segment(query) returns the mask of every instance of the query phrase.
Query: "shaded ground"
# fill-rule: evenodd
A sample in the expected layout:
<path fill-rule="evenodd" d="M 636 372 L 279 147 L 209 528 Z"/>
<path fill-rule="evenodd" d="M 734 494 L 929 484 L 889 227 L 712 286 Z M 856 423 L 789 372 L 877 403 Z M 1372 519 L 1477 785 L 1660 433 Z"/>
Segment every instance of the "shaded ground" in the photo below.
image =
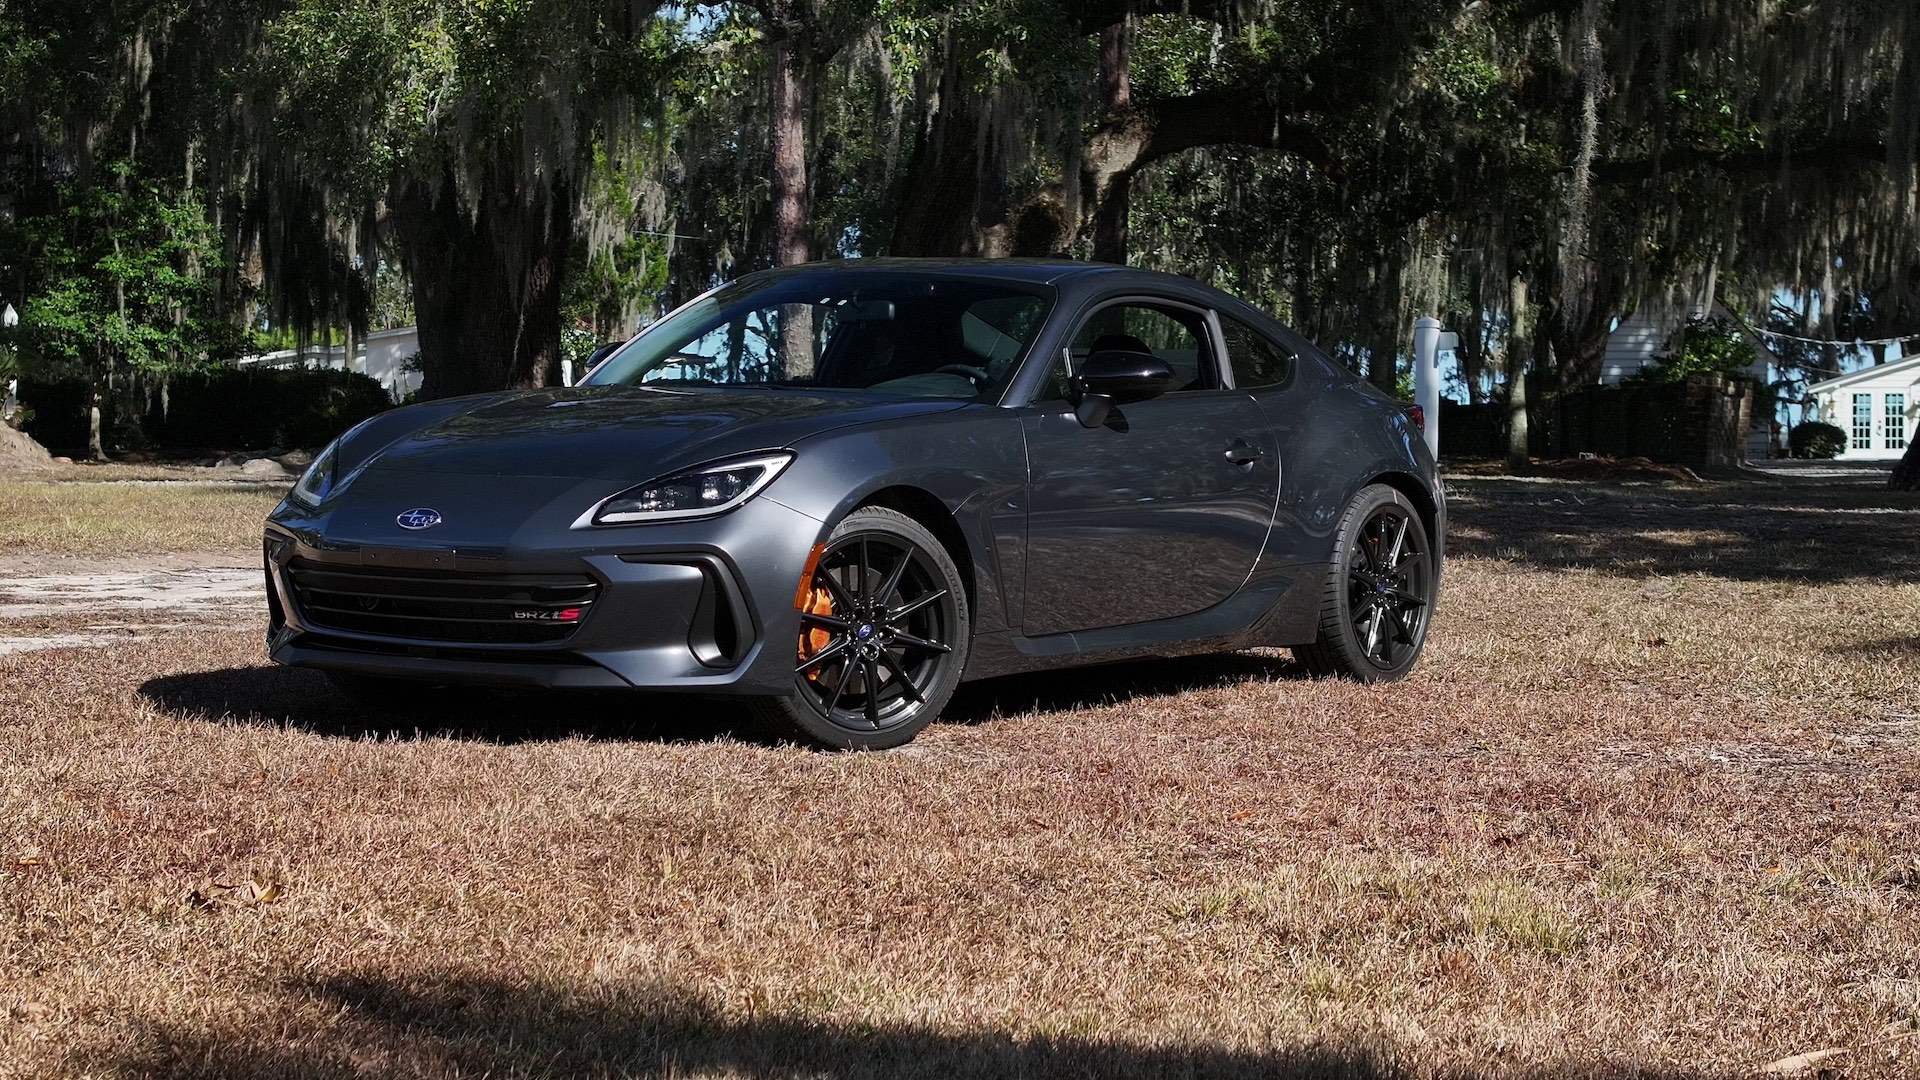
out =
<path fill-rule="evenodd" d="M 126 642 L 0 655 L 0 1076 L 950 1076 L 1737 1077 L 1790 1055 L 1837 1050 L 1803 1075 L 1913 1076 L 1920 1033 L 1920 573 L 1865 541 L 1914 549 L 1914 507 L 1861 485 L 1785 482 L 1624 487 L 1478 477 L 1455 482 L 1456 551 L 1430 653 L 1413 679 L 1384 688 L 1305 680 L 1283 653 L 1149 663 L 972 685 L 921 741 L 890 754 L 822 755 L 758 740 L 732 711 L 675 698 L 432 696 L 374 715 L 259 656 L 263 614 L 246 603 L 80 611 L 87 627 L 171 626 Z M 22 577 L 152 573 L 142 560 L 24 561 L 0 557 L 0 603 L 19 604 Z M 67 617 L 43 611 L 0 622 L 0 636 L 54 636 Z M 223 558 L 201 554 L 165 568 L 216 575 Z"/>
<path fill-rule="evenodd" d="M 1450 504 L 1457 518 L 1449 544 L 1455 555 L 1493 559 L 1553 569 L 1587 569 L 1633 577 L 1696 573 L 1737 580 L 1788 582 L 1853 581 L 1881 578 L 1912 581 L 1920 571 L 1920 494 L 1887 492 L 1884 467 L 1833 469 L 1833 463 L 1791 463 L 1825 468 L 1779 468 L 1751 479 L 1695 484 L 1598 485 L 1549 479 L 1495 476 L 1450 479 Z"/>

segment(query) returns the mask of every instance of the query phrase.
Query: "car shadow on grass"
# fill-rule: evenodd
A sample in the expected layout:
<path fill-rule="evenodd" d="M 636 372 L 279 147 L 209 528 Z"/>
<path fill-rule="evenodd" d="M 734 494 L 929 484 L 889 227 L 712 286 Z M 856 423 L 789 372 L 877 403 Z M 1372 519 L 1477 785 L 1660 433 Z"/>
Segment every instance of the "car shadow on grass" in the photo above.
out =
<path fill-rule="evenodd" d="M 291 1023 L 244 1032 L 191 1032 L 148 1029 L 142 1051 L 117 1060 L 75 1062 L 91 1073 L 144 1077 L 315 1080 L 368 1076 L 667 1077 L 711 1075 L 845 1080 L 971 1077 L 1175 1077 L 1197 1080 L 1262 1077 L 1280 1080 L 1380 1080 L 1494 1074 L 1418 1064 L 1383 1036 L 1330 1037 L 1319 1043 L 1246 1050 L 1191 1043 L 1148 1043 L 1070 1035 L 1023 1037 L 997 1031 L 758 1014 L 726 1016 L 698 995 L 673 986 L 604 984 L 590 989 L 526 986 L 491 978 L 383 977 L 329 979 L 283 987 L 290 1003 L 315 1024 Z M 1497 1074 L 1511 1077 L 1664 1080 L 1712 1074 L 1579 1061 L 1562 1067 L 1504 1069 Z"/>
<path fill-rule="evenodd" d="M 1106 706 L 1252 682 L 1307 678 L 1307 671 L 1295 661 L 1277 652 L 1208 654 L 1177 658 L 1152 658 L 1096 666 L 1000 677 L 962 685 L 941 717 L 944 722 L 979 724 L 1015 716 Z"/>
<path fill-rule="evenodd" d="M 765 746 L 787 741 L 783 733 L 766 727 L 738 700 L 640 692 L 522 691 L 428 686 L 398 695 L 390 708 L 371 707 L 348 698 L 311 670 L 266 665 L 166 675 L 140 685 L 139 695 L 170 716 L 222 724 L 280 727 L 329 738 L 451 738 L 511 744 L 579 738 L 664 742 L 706 741 L 728 737 Z M 943 723 L 980 724 L 1011 716 L 1070 710 L 1304 674 L 1294 662 L 1263 654 L 1222 654 L 1176 659 L 1154 659 L 1064 671 L 1004 677 L 962 685 L 941 717 Z"/>
<path fill-rule="evenodd" d="M 368 706 L 339 693 L 319 672 L 271 665 L 172 674 L 149 680 L 137 689 L 141 696 L 171 716 L 222 724 L 281 727 L 329 738 L 449 738 L 513 744 L 578 738 L 665 742 L 702 741 L 730 735 L 750 741 L 771 742 L 739 703 L 663 694 L 436 687 L 428 684 L 397 694 L 391 707 Z"/>

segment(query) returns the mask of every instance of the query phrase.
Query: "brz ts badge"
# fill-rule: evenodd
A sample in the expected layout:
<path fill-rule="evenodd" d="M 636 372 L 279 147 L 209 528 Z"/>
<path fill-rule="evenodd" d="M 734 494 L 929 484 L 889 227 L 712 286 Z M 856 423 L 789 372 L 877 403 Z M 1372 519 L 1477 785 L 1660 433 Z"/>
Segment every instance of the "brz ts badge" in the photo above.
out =
<path fill-rule="evenodd" d="M 442 524 L 443 518 L 438 510 L 423 507 L 406 510 L 397 516 L 396 521 L 400 527 L 410 530 L 422 530 Z"/>
<path fill-rule="evenodd" d="M 579 622 L 582 613 L 578 607 L 559 610 L 515 610 L 512 617 L 517 620 L 531 620 L 565 622 Z"/>

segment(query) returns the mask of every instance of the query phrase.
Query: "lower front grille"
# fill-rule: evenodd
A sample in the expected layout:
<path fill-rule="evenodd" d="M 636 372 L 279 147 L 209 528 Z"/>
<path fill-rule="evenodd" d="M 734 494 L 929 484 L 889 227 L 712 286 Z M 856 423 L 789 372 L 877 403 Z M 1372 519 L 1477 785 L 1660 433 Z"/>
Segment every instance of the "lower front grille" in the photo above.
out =
<path fill-rule="evenodd" d="M 413 641 L 485 645 L 553 645 L 569 639 L 588 614 L 600 588 L 596 581 L 584 575 L 504 575 L 329 565 L 294 560 L 286 569 L 287 580 L 303 622 L 316 629 Z"/>

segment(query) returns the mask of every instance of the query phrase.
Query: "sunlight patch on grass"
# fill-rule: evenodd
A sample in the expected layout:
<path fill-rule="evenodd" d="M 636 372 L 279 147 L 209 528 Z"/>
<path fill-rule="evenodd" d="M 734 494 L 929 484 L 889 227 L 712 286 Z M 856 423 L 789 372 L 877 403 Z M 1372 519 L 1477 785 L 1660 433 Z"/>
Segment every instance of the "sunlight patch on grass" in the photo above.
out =
<path fill-rule="evenodd" d="M 56 483 L 0 481 L 0 554 L 99 556 L 225 550 L 258 546 L 262 520 L 285 494 L 285 486 L 226 483 L 129 484 L 107 483 Z"/>

